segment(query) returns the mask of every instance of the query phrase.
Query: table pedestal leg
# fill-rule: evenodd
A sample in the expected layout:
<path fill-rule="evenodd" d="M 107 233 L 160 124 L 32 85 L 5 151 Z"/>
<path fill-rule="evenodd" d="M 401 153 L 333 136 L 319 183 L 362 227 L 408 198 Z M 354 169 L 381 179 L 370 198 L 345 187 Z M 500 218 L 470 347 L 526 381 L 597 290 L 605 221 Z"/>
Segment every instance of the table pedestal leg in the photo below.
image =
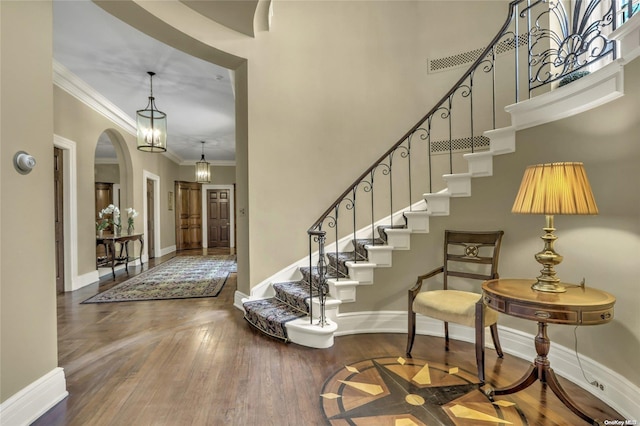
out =
<path fill-rule="evenodd" d="M 111 239 L 108 244 L 108 249 L 111 253 L 111 263 L 112 275 L 115 280 L 115 259 L 116 255 L 115 244 Z"/>
<path fill-rule="evenodd" d="M 522 378 L 513 384 L 504 388 L 494 389 L 488 389 L 487 394 L 491 400 L 494 395 L 505 395 L 518 392 L 528 387 L 537 380 L 547 385 L 560 400 L 574 413 L 584 420 L 594 425 L 601 425 L 599 421 L 589 416 L 580 409 L 571 399 L 561 386 L 553 370 L 550 366 L 550 362 L 547 357 L 550 347 L 550 341 L 547 335 L 547 324 L 542 322 L 538 322 L 538 333 L 535 339 L 535 344 L 537 355 L 536 359 L 527 372 Z"/>

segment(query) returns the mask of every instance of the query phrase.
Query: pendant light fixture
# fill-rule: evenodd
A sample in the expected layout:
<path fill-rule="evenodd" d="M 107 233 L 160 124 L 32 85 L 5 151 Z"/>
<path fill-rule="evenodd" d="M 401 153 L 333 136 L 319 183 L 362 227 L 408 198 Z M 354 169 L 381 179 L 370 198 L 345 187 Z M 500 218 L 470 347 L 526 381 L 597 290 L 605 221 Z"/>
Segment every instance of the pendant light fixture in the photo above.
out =
<path fill-rule="evenodd" d="M 150 71 L 147 73 L 150 77 L 150 94 L 147 106 L 143 109 L 137 111 L 136 115 L 137 131 L 137 149 L 146 152 L 164 152 L 168 149 L 166 147 L 167 131 L 167 123 L 166 114 L 158 110 L 155 104 L 155 99 L 153 95 L 153 87 L 152 80 L 155 73 Z"/>
<path fill-rule="evenodd" d="M 204 146 L 205 142 L 202 140 L 202 155 L 200 161 L 196 162 L 195 167 L 195 178 L 197 183 L 210 183 L 211 178 L 210 165 L 205 159 L 204 152 Z"/>

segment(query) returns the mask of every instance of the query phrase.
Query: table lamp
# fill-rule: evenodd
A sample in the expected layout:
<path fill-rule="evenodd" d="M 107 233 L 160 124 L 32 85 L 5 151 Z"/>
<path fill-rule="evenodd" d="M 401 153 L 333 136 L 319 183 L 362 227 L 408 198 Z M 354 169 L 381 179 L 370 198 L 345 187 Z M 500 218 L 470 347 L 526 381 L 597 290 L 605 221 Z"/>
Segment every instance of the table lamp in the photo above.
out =
<path fill-rule="evenodd" d="M 536 260 L 544 266 L 532 287 L 536 291 L 560 293 L 566 291 L 565 287 L 560 284 L 560 279 L 556 277 L 554 266 L 559 264 L 564 258 L 553 249 L 554 242 L 557 238 L 554 234 L 554 215 L 560 214 L 567 215 L 587 215 L 598 214 L 598 210 L 582 163 L 572 162 L 563 162 L 534 165 L 527 167 L 512 209 L 512 213 L 537 214 L 544 214 L 546 218 L 545 234 L 541 237 L 544 242 L 544 249 L 535 255 Z"/>

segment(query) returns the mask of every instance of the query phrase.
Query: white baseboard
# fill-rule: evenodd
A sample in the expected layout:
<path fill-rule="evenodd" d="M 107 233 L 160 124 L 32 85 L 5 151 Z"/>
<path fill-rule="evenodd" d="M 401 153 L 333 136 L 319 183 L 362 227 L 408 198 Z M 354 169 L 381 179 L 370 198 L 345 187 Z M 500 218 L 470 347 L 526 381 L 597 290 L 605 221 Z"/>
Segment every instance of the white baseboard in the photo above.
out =
<path fill-rule="evenodd" d="M 99 274 L 97 270 L 85 274 L 79 275 L 73 279 L 71 291 L 74 291 L 99 281 Z"/>
<path fill-rule="evenodd" d="M 640 420 L 640 407 L 637 403 L 640 399 L 640 387 L 636 386 L 618 373 L 580 354 L 580 362 L 588 381 L 583 376 L 574 351 L 552 342 L 549 357 L 552 366 L 556 373 L 589 392 L 621 414 L 627 420 Z M 407 333 L 407 311 L 386 311 L 384 312 L 363 312 L 339 314 L 335 320 L 338 325 L 336 336 L 353 334 L 390 332 L 395 333 Z M 533 335 L 499 325 L 500 342 L 504 352 L 519 358 L 533 361 L 536 355 Z M 444 337 L 442 322 L 422 316 L 417 316 L 416 327 L 417 334 Z M 450 338 L 471 343 L 475 341 L 473 328 L 449 324 Z M 485 339 L 488 347 L 493 347 L 491 338 L 488 333 Z M 589 383 L 594 381 L 603 385 L 603 389 Z M 404 353 L 405 346 L 397 349 Z"/>
<path fill-rule="evenodd" d="M 30 424 L 69 395 L 66 389 L 66 382 L 64 372 L 62 368 L 57 367 L 51 371 L 15 394 L 9 398 L 0 405 L 0 424 L 3 426 L 25 426 Z"/>
<path fill-rule="evenodd" d="M 174 245 L 160 249 L 160 256 L 163 256 L 172 253 L 176 251 L 176 246 Z"/>
<path fill-rule="evenodd" d="M 249 296 L 239 291 L 236 291 L 234 295 L 234 307 L 244 312 L 243 303 L 242 305 L 242 300 L 248 298 Z"/>

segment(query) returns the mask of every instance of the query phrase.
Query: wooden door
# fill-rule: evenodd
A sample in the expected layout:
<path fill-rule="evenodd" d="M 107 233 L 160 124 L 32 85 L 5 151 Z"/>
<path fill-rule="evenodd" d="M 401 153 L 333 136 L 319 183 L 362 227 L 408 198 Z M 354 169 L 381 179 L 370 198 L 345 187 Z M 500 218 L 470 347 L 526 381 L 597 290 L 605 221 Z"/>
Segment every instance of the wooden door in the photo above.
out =
<path fill-rule="evenodd" d="M 99 218 L 99 212 L 108 206 L 108 205 L 113 203 L 113 183 L 95 182 L 95 216 L 96 222 Z M 104 231 L 111 232 L 111 225 Z"/>
<path fill-rule="evenodd" d="M 208 247 L 230 247 L 230 217 L 229 190 L 223 189 L 211 189 L 207 191 L 207 198 L 208 202 L 207 209 L 208 214 L 207 219 L 207 225 Z"/>
<path fill-rule="evenodd" d="M 154 195 L 154 181 L 150 179 L 147 179 L 146 191 L 147 205 L 147 215 L 146 219 L 147 225 L 147 234 L 145 237 L 147 242 L 148 254 L 148 258 L 155 258 L 155 243 L 154 236 L 155 238 L 154 208 L 155 204 L 154 203 L 155 200 Z"/>
<path fill-rule="evenodd" d="M 202 216 L 201 185 L 197 183 L 176 181 L 175 185 L 176 237 L 176 246 L 177 250 L 189 249 L 202 247 Z"/>
<path fill-rule="evenodd" d="M 99 212 L 101 211 L 109 205 L 113 203 L 113 183 L 95 182 L 95 220 L 99 221 Z M 96 246 L 96 258 L 99 259 L 107 255 L 106 254 L 104 246 Z M 111 225 L 108 225 L 104 232 L 109 233 L 113 232 Z"/>
<path fill-rule="evenodd" d="M 54 197 L 55 247 L 56 271 L 56 291 L 60 293 L 64 292 L 64 282 L 65 278 L 64 271 L 64 209 L 63 176 L 63 150 L 54 146 Z"/>

